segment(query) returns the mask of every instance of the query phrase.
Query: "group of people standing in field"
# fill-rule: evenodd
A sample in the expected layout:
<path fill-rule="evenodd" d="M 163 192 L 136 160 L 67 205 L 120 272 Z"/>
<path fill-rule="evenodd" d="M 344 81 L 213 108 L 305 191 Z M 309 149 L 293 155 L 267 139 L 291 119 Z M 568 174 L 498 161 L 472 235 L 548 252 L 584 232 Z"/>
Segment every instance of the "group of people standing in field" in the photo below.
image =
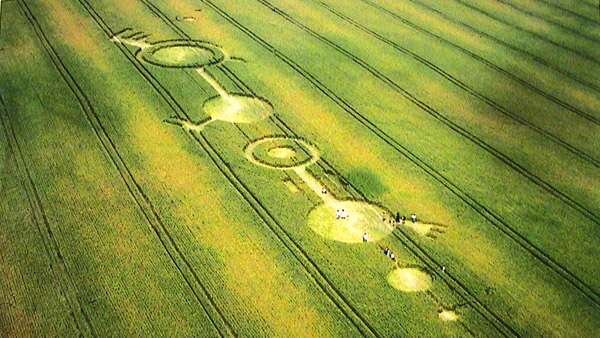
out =
<path fill-rule="evenodd" d="M 390 224 L 399 225 L 397 224 L 404 225 L 406 221 L 406 216 L 400 214 L 399 210 L 395 215 L 390 215 L 386 212 L 382 213 L 381 218 L 382 222 L 388 221 Z M 336 209 L 336 220 L 343 219 L 347 219 L 349 216 L 348 212 L 343 209 Z M 392 250 L 387 247 L 380 247 L 383 251 L 384 255 L 389 258 L 393 261 L 396 261 L 396 257 Z M 363 243 L 367 243 L 369 240 L 369 236 L 367 232 L 364 232 L 361 239 Z M 413 224 L 417 222 L 417 214 L 413 213 L 409 216 Z M 321 194 L 327 194 L 328 192 L 326 187 L 322 187 Z"/>
<path fill-rule="evenodd" d="M 381 217 L 383 222 L 387 221 L 391 224 L 398 225 L 404 225 L 406 221 L 406 216 L 400 214 L 400 212 L 396 212 L 396 214 L 389 217 L 388 213 L 383 213 Z M 382 249 L 384 255 L 390 259 L 395 262 L 396 260 L 396 256 L 392 250 L 388 247 L 380 247 L 378 248 Z M 417 215 L 413 212 L 410 217 L 411 221 L 413 224 L 417 222 Z M 368 235 L 365 231 L 362 238 L 363 242 L 368 242 Z"/>
<path fill-rule="evenodd" d="M 400 224 L 402 225 L 405 224 L 406 218 L 404 215 L 400 216 L 400 212 L 396 212 L 395 216 L 387 218 L 388 214 L 384 212 L 381 216 L 382 223 L 387 221 L 391 224 L 397 225 Z M 395 257 L 389 248 L 385 248 L 384 253 L 393 260 L 395 260 Z M 362 239 L 363 243 L 368 242 L 368 232 L 363 232 Z M 410 217 L 413 224 L 417 222 L 417 217 L 415 213 L 412 213 Z M 339 220 L 338 214 L 345 211 L 342 208 L 342 210 L 337 211 L 336 216 Z M 389 251 L 394 258 L 390 257 L 386 251 Z M 347 212 L 346 215 L 347 218 Z M 344 218 L 346 217 L 341 217 Z"/>
<path fill-rule="evenodd" d="M 387 247 L 386 247 L 382 249 L 385 256 L 389 258 L 393 261 L 396 261 L 396 257 L 392 250 Z"/>
<path fill-rule="evenodd" d="M 346 209 L 339 209 L 337 210 L 336 211 L 336 219 L 344 219 L 348 218 L 349 215 L 347 211 L 344 210 Z"/>
<path fill-rule="evenodd" d="M 388 214 L 384 212 L 381 216 L 381 218 L 382 222 L 386 222 L 386 220 L 391 224 L 399 224 L 404 225 L 406 221 L 406 216 L 402 215 L 400 215 L 400 212 L 396 212 L 396 214 L 391 216 L 392 217 L 388 217 Z M 413 212 L 410 217 L 413 224 L 417 222 L 417 215 Z"/>
<path fill-rule="evenodd" d="M 385 212 L 381 214 L 381 221 L 385 223 L 386 221 L 390 224 L 396 225 L 404 225 L 406 222 L 406 216 L 400 214 L 399 211 L 392 215 Z M 388 247 L 378 246 L 382 251 L 384 255 L 396 263 L 396 256 L 392 250 Z M 349 216 L 348 212 L 343 209 L 337 209 L 336 212 L 336 219 L 347 219 Z M 367 232 L 364 232 L 361 239 L 363 243 L 367 243 L 369 240 L 369 236 Z M 417 223 L 417 216 L 415 212 L 410 215 L 410 219 L 413 224 Z M 323 186 L 321 193 L 326 194 L 328 193 L 327 189 Z M 446 267 L 442 265 L 442 272 L 446 272 Z"/>

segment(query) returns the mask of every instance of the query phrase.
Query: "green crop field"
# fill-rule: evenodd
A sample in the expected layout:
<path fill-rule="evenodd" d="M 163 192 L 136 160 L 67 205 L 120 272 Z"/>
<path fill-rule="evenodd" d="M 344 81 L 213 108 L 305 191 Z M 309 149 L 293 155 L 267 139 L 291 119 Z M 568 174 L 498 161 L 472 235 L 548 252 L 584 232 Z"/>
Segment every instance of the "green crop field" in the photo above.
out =
<path fill-rule="evenodd" d="M 56 336 L 287 337 L 600 337 L 600 7 L 595 0 L 0 0 L 0 337 Z"/>

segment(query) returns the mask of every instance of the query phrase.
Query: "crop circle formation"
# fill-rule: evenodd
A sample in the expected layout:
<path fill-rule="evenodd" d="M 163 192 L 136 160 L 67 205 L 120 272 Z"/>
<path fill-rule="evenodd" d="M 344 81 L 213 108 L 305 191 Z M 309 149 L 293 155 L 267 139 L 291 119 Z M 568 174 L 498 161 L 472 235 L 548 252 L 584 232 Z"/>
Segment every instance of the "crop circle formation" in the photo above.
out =
<path fill-rule="evenodd" d="M 257 165 L 273 169 L 285 170 L 304 167 L 316 162 L 319 158 L 319 153 L 316 147 L 304 140 L 297 138 L 277 136 L 256 140 L 246 147 L 245 152 L 249 161 Z"/>
<path fill-rule="evenodd" d="M 157 66 L 171 68 L 199 68 L 217 64 L 223 61 L 225 56 L 220 48 L 205 42 L 185 40 L 174 40 L 157 43 L 147 48 L 142 49 L 138 52 L 137 57 L 144 61 Z"/>

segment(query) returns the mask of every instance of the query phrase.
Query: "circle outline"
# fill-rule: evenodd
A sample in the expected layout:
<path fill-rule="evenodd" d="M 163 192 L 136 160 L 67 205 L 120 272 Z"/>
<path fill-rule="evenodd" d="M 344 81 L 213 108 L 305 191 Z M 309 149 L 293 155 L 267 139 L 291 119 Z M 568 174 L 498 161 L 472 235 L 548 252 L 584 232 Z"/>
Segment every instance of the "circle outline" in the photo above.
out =
<path fill-rule="evenodd" d="M 211 43 L 199 40 L 190 40 L 178 39 L 176 40 L 167 40 L 158 42 L 153 44 L 148 47 L 139 49 L 135 55 L 141 61 L 163 68 L 204 68 L 222 63 L 225 59 L 225 54 L 220 47 Z M 152 59 L 152 55 L 162 49 L 173 47 L 186 47 L 201 48 L 208 51 L 212 54 L 211 61 L 204 63 L 189 63 L 181 65 L 170 65 L 158 62 Z"/>
<path fill-rule="evenodd" d="M 273 135 L 257 139 L 249 143 L 244 150 L 246 157 L 251 163 L 271 169 L 280 170 L 287 170 L 304 168 L 317 162 L 320 158 L 320 153 L 317 147 L 308 141 L 302 138 L 277 135 Z M 289 140 L 294 141 L 305 147 L 307 149 L 310 156 L 306 159 L 293 165 L 273 165 L 255 156 L 254 151 L 257 147 L 265 143 L 280 140 Z"/>

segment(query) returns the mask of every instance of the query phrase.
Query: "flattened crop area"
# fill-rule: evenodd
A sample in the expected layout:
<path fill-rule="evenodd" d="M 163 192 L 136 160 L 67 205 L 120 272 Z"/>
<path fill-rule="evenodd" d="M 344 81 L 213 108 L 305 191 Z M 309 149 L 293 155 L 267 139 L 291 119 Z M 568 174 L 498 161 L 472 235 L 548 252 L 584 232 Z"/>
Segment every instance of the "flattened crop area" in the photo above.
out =
<path fill-rule="evenodd" d="M 557 0 L 526 1 L 462 0 L 280 0 L 156 0 L 50 1 L 5 0 L 0 2 L 0 336 L 259 336 L 293 337 L 562 336 L 591 337 L 600 335 L 600 80 L 600 18 L 593 1 Z"/>

